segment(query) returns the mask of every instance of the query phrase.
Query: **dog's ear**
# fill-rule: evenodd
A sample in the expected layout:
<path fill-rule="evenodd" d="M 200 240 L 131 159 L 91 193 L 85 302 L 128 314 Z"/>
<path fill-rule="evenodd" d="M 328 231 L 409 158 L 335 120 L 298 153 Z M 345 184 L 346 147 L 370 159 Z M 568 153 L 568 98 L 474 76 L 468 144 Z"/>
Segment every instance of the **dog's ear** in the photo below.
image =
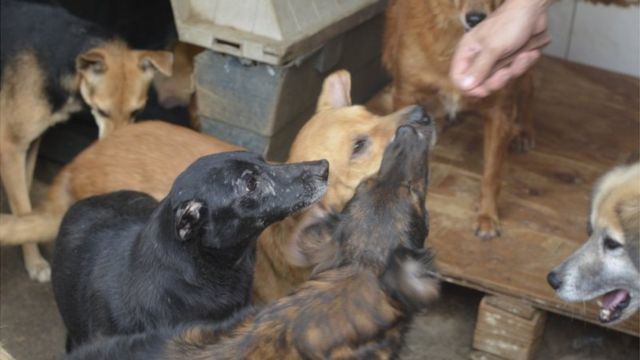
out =
<path fill-rule="evenodd" d="M 420 310 L 439 296 L 439 282 L 437 278 L 437 271 L 434 262 L 434 257 L 430 250 L 425 248 L 408 248 L 403 246 L 399 246 L 390 253 L 384 272 L 380 276 L 380 281 L 387 294 L 396 301 L 406 310 L 411 312 Z"/>
<path fill-rule="evenodd" d="M 172 75 L 173 71 L 173 61 L 174 63 L 173 53 L 166 51 L 139 51 L 139 63 L 141 68 L 145 71 L 151 70 L 155 70 L 168 77 Z"/>
<path fill-rule="evenodd" d="M 311 267 L 330 260 L 334 257 L 337 251 L 337 244 L 333 241 L 332 236 L 338 221 L 337 215 L 328 212 L 319 204 L 314 204 L 305 211 L 303 217 L 293 231 L 291 238 L 285 253 L 285 258 L 291 265 L 299 267 Z"/>
<path fill-rule="evenodd" d="M 206 209 L 204 202 L 197 200 L 190 200 L 181 203 L 175 211 L 175 228 L 177 237 L 182 241 L 187 241 L 192 239 L 198 232 L 204 223 L 205 223 Z"/>
<path fill-rule="evenodd" d="M 88 51 L 79 55 L 76 59 L 76 71 L 83 73 L 89 71 L 98 74 L 103 74 L 107 70 L 105 53 L 102 49 L 96 48 Z"/>
<path fill-rule="evenodd" d="M 615 209 L 618 215 L 625 232 L 634 233 L 638 233 L 640 230 L 640 195 L 636 195 L 625 199 L 618 204 Z"/>
<path fill-rule="evenodd" d="M 324 110 L 339 108 L 349 106 L 351 105 L 351 98 L 350 94 L 351 90 L 351 77 L 349 72 L 345 70 L 339 70 L 329 75 L 324 81 L 323 85 L 317 106 L 317 112 L 320 112 Z"/>

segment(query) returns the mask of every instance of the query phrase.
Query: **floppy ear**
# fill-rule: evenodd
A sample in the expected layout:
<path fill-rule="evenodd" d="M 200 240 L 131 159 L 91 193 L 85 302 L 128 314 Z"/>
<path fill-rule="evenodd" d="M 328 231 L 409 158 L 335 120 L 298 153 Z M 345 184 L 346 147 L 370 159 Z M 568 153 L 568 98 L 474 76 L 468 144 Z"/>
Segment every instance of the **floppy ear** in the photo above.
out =
<path fill-rule="evenodd" d="M 151 69 L 155 70 L 168 77 L 172 75 L 173 65 L 173 53 L 166 51 L 139 51 L 140 66 L 144 71 Z"/>
<path fill-rule="evenodd" d="M 203 202 L 196 200 L 190 200 L 182 203 L 175 211 L 175 226 L 177 237 L 182 241 L 187 241 L 192 239 L 198 232 L 205 222 L 205 212 L 206 208 Z"/>
<path fill-rule="evenodd" d="M 106 58 L 104 50 L 97 48 L 88 51 L 79 55 L 76 59 L 76 70 L 83 73 L 89 71 L 99 74 L 104 73 L 107 69 L 105 58 Z"/>
<path fill-rule="evenodd" d="M 390 253 L 384 272 L 380 276 L 380 281 L 387 294 L 399 303 L 402 307 L 408 311 L 417 311 L 423 308 L 429 303 L 434 300 L 439 296 L 439 282 L 437 278 L 437 271 L 434 262 L 434 257 L 430 250 L 425 248 L 408 248 L 403 246 L 399 246 Z"/>
<path fill-rule="evenodd" d="M 621 224 L 623 227 L 625 232 L 637 233 L 640 229 L 640 195 L 636 195 L 628 198 L 620 202 L 616 207 L 616 211 L 620 219 Z"/>
<path fill-rule="evenodd" d="M 329 75 L 324 81 L 323 85 L 317 106 L 317 112 L 325 110 L 339 108 L 349 106 L 351 105 L 351 99 L 350 95 L 351 89 L 351 77 L 349 72 L 345 70 L 339 70 Z"/>
<path fill-rule="evenodd" d="M 337 215 L 329 213 L 318 204 L 313 204 L 305 213 L 292 233 L 291 239 L 285 252 L 286 259 L 291 265 L 299 267 L 311 267 L 330 260 L 334 257 L 337 251 L 337 245 L 333 240 L 332 236 L 338 221 Z"/>

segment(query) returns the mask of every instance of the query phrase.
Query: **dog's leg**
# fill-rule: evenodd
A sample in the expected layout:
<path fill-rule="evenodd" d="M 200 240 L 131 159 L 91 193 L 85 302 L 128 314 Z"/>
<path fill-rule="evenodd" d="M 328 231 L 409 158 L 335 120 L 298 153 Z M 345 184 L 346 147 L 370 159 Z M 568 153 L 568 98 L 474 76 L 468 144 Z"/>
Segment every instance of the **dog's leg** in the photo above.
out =
<path fill-rule="evenodd" d="M 500 188 L 500 178 L 501 170 L 507 150 L 508 144 L 512 136 L 512 118 L 514 114 L 503 106 L 498 105 L 489 110 L 484 121 L 484 167 L 481 185 L 480 201 L 475 233 L 480 239 L 487 240 L 496 237 L 500 235 L 500 228 L 498 215 L 496 201 Z"/>
<path fill-rule="evenodd" d="M 27 147 L 23 148 L 16 146 L 4 146 L 0 158 L 0 175 L 7 194 L 12 213 L 19 215 L 28 213 L 32 210 L 29 198 L 27 171 Z M 41 282 L 45 282 L 49 281 L 51 272 L 48 262 L 42 257 L 36 244 L 26 244 L 22 246 L 25 265 L 31 279 L 37 280 Z"/>
<path fill-rule="evenodd" d="M 41 140 L 41 138 L 38 138 L 31 144 L 27 153 L 26 162 L 26 172 L 27 188 L 30 189 L 33 183 L 33 179 L 34 175 L 36 161 Z"/>
<path fill-rule="evenodd" d="M 513 151 L 519 153 L 525 153 L 533 149 L 535 145 L 535 136 L 533 124 L 533 119 L 532 102 L 534 89 L 533 78 L 532 74 L 526 74 L 518 80 L 517 109 L 517 119 L 519 127 L 517 135 L 512 142 L 511 145 Z"/>

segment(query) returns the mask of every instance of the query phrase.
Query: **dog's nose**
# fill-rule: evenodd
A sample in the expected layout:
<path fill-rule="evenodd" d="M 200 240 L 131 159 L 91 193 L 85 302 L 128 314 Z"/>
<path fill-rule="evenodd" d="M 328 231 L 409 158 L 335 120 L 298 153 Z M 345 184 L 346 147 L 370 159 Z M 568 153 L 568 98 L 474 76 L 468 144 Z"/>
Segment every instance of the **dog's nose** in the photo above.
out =
<path fill-rule="evenodd" d="M 465 15 L 465 20 L 468 27 L 472 28 L 474 27 L 485 19 L 487 15 L 484 13 L 476 11 L 471 11 Z"/>
<path fill-rule="evenodd" d="M 415 106 L 411 111 L 409 115 L 409 122 L 412 123 L 420 123 L 423 125 L 428 125 L 431 123 L 431 119 L 430 115 L 426 112 L 424 108 L 420 106 Z"/>
<path fill-rule="evenodd" d="M 559 289 L 561 287 L 562 283 L 561 279 L 559 277 L 556 272 L 553 271 L 549 273 L 547 277 L 547 280 L 550 286 L 555 290 Z"/>

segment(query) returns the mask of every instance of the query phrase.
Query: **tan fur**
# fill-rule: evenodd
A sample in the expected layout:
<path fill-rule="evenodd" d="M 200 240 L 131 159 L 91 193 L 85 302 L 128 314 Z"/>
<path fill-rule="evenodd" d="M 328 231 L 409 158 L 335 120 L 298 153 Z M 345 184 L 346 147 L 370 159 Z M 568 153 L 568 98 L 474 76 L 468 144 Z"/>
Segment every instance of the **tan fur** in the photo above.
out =
<path fill-rule="evenodd" d="M 255 299 L 260 302 L 267 302 L 284 296 L 308 277 L 309 269 L 292 266 L 287 256 L 289 244 L 300 235 L 305 224 L 323 216 L 330 209 L 340 210 L 351 197 L 360 181 L 378 171 L 385 148 L 394 135 L 396 128 L 406 121 L 407 110 L 384 117 L 375 116 L 360 106 L 351 106 L 350 94 L 350 75 L 345 71 L 340 71 L 327 78 L 319 103 L 318 111 L 297 136 L 290 152 L 289 162 L 326 159 L 330 162 L 329 188 L 320 203 L 299 214 L 267 228 L 258 241 L 255 288 Z M 161 122 L 149 121 L 124 127 L 84 151 L 56 177 L 45 204 L 35 212 L 23 217 L 3 216 L 0 222 L 0 240 L 3 244 L 53 240 L 64 212 L 76 201 L 94 195 L 124 189 L 144 191 L 159 199 L 166 195 L 175 177 L 200 155 L 239 149 L 208 136 Z M 367 137 L 368 146 L 357 156 L 352 157 L 354 141 Z"/>
<path fill-rule="evenodd" d="M 494 10 L 502 1 L 459 0 L 455 1 L 443 0 L 426 1 L 422 0 L 391 0 L 388 11 L 385 28 L 383 61 L 394 80 L 391 93 L 393 108 L 397 109 L 412 104 L 422 104 L 439 118 L 451 121 L 462 111 L 473 111 L 484 117 L 484 169 L 481 186 L 479 210 L 476 225 L 476 234 L 484 239 L 498 236 L 500 231 L 496 200 L 500 187 L 500 174 L 509 142 L 520 134 L 516 147 L 524 152 L 533 146 L 533 130 L 530 103 L 533 87 L 531 76 L 527 74 L 508 84 L 505 88 L 482 100 L 464 97 L 454 86 L 448 77 L 451 60 L 456 46 L 464 31 L 462 19 L 467 12 L 472 10 L 488 13 Z M 376 105 L 385 103 L 378 98 Z"/>
<path fill-rule="evenodd" d="M 31 205 L 28 195 L 34 169 L 41 134 L 52 125 L 67 120 L 72 113 L 81 110 L 81 101 L 76 97 L 72 98 L 60 109 L 54 113 L 44 93 L 45 76 L 38 63 L 39 59 L 32 53 L 28 51 L 16 55 L 16 59 L 3 69 L 2 83 L 0 87 L 0 174 L 12 213 L 19 215 L 31 213 Z M 132 112 L 141 109 L 145 103 L 153 68 L 170 75 L 172 59 L 171 53 L 131 50 L 119 41 L 105 43 L 78 56 L 75 78 L 67 76 L 58 80 L 70 93 L 80 92 L 85 102 L 91 107 L 100 131 L 100 138 L 133 119 Z M 25 264 L 31 278 L 48 282 L 50 275 L 49 266 L 35 244 L 24 244 L 23 249 Z"/>
<path fill-rule="evenodd" d="M 596 184 L 592 204 L 592 210 L 590 216 L 591 225 L 595 228 L 605 228 L 609 231 L 617 235 L 616 238 L 623 244 L 628 237 L 627 234 L 635 234 L 630 238 L 640 235 L 640 162 L 629 166 L 624 166 L 614 169 L 608 173 Z"/>
<path fill-rule="evenodd" d="M 199 130 L 201 126 L 197 114 L 197 105 L 195 93 L 195 82 L 193 77 L 195 56 L 204 50 L 201 47 L 182 42 L 178 42 L 173 49 L 174 62 L 172 76 L 166 76 L 158 72 L 154 78 L 154 86 L 157 92 L 159 103 L 166 108 L 171 108 L 175 106 L 188 106 L 192 128 Z"/>

